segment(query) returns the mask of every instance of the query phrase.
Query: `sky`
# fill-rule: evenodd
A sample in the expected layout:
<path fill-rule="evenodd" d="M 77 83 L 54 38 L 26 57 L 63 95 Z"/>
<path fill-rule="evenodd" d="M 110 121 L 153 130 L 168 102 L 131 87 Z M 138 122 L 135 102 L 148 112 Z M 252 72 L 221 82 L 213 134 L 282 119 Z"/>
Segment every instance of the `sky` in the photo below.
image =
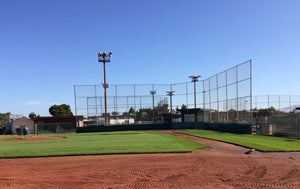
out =
<path fill-rule="evenodd" d="M 300 95 L 299 79 L 300 62 L 300 0 L 229 0 L 225 1 L 217 0 L 142 0 L 4 0 L 0 0 L 0 113 L 9 112 L 13 114 L 22 114 L 26 116 L 31 112 L 44 116 L 49 115 L 48 109 L 51 105 L 64 103 L 69 104 L 74 112 L 74 85 L 99 84 L 103 81 L 103 72 L 102 63 L 97 62 L 97 52 L 102 51 L 110 51 L 114 54 L 111 63 L 107 64 L 107 79 L 109 84 L 133 84 L 174 83 L 190 81 L 188 75 L 199 75 L 206 78 L 250 59 L 253 63 L 253 95 Z"/>

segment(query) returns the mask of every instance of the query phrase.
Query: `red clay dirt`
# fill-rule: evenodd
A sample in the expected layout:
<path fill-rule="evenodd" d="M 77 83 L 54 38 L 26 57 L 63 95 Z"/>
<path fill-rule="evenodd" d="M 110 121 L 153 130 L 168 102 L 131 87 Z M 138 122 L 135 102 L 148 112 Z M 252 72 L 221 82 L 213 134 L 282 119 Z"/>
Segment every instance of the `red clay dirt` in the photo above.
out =
<path fill-rule="evenodd" d="M 210 144 L 212 148 L 199 150 L 189 153 L 147 154 L 119 155 L 72 156 L 66 157 L 32 158 L 8 159 L 0 159 L 0 188 L 91 188 L 190 188 L 289 188 L 300 188 L 300 153 L 264 153 L 256 152 L 249 155 L 243 153 L 249 149 L 233 145 L 205 139 L 199 139 L 203 143 Z M 176 135 L 195 141 L 199 138 L 166 131 L 167 133 Z"/>

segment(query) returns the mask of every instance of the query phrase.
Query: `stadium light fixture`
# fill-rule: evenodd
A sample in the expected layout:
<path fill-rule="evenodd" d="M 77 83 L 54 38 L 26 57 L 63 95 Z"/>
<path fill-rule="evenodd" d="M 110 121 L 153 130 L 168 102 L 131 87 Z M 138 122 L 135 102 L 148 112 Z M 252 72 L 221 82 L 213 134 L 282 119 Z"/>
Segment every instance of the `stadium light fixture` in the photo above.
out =
<path fill-rule="evenodd" d="M 105 106 L 105 125 L 108 125 L 108 121 L 107 104 L 107 91 L 108 85 L 106 81 L 106 63 L 109 62 L 110 62 L 110 58 L 112 57 L 112 53 L 110 51 L 109 53 L 103 52 L 104 53 L 100 52 L 98 54 L 98 62 L 102 62 L 103 63 L 104 75 L 104 82 L 103 86 L 104 90 Z"/>
<path fill-rule="evenodd" d="M 202 77 L 199 75 L 195 76 L 193 75 L 188 77 L 192 79 L 192 82 L 194 82 L 194 107 L 196 110 L 196 83 L 198 80 L 198 78 Z"/>

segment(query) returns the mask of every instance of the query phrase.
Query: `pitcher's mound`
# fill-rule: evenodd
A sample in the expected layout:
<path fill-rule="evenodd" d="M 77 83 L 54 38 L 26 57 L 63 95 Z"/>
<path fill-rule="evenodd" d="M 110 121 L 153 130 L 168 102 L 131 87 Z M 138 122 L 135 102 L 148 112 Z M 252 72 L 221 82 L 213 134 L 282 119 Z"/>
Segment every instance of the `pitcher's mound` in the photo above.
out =
<path fill-rule="evenodd" d="M 53 140 L 57 140 L 66 139 L 63 137 L 19 137 L 21 138 L 16 138 L 2 139 L 2 141 L 38 141 Z"/>

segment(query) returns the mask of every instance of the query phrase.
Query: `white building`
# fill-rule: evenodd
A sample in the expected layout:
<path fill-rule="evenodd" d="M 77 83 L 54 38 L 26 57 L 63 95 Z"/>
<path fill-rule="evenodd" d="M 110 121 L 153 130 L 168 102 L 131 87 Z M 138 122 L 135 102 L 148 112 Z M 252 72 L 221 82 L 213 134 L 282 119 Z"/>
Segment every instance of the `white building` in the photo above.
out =
<path fill-rule="evenodd" d="M 10 114 L 9 119 L 11 120 L 9 121 L 14 121 L 20 119 L 24 117 L 22 114 L 16 115 L 18 114 Z"/>

